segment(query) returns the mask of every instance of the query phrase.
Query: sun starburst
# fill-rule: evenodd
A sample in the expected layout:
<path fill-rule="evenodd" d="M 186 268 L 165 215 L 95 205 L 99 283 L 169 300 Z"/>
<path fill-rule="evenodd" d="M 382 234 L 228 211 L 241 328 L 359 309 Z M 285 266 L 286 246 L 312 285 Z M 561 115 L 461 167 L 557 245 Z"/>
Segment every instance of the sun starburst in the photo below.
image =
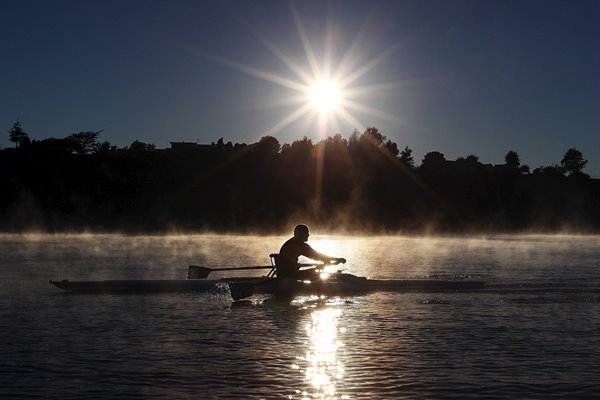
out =
<path fill-rule="evenodd" d="M 397 83 L 387 84 L 371 84 L 367 86 L 361 86 L 357 83 L 393 53 L 397 47 L 391 48 L 362 62 L 358 58 L 359 48 L 366 47 L 361 42 L 364 32 L 360 32 L 337 64 L 333 54 L 333 30 L 326 26 L 324 38 L 324 54 L 319 57 L 307 34 L 301 18 L 293 3 L 290 3 L 290 11 L 302 46 L 305 63 L 299 63 L 251 27 L 248 27 L 267 49 L 283 63 L 295 77 L 291 79 L 281 74 L 231 61 L 213 58 L 223 64 L 247 74 L 267 81 L 279 86 L 291 94 L 274 102 L 278 105 L 296 107 L 284 115 L 274 124 L 265 129 L 264 133 L 273 135 L 304 118 L 307 127 L 316 126 L 319 138 L 342 131 L 342 124 L 362 131 L 365 127 L 360 118 L 364 116 L 398 122 L 397 118 L 366 103 L 367 96 L 377 93 L 387 87 L 396 87 Z"/>

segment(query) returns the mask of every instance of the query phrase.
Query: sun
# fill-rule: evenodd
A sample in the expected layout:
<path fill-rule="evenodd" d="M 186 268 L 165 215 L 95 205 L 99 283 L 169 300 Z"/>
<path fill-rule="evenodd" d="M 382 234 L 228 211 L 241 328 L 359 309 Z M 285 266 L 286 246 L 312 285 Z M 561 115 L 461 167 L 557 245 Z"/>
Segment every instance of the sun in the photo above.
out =
<path fill-rule="evenodd" d="M 389 114 L 368 104 L 367 97 L 397 89 L 401 82 L 389 82 L 373 84 L 364 84 L 369 81 L 367 74 L 379 65 L 398 49 L 400 45 L 395 45 L 379 54 L 370 54 L 367 59 L 360 50 L 370 46 L 364 41 L 367 36 L 359 33 L 345 51 L 334 46 L 336 40 L 335 31 L 331 25 L 326 26 L 323 46 L 314 46 L 309 39 L 309 34 L 293 2 L 290 2 L 290 10 L 303 51 L 297 51 L 298 56 L 306 60 L 299 60 L 294 52 L 286 52 L 276 46 L 273 42 L 249 26 L 250 30 L 264 45 L 286 68 L 282 74 L 208 55 L 211 60 L 250 75 L 275 84 L 285 90 L 280 97 L 265 101 L 264 108 L 286 107 L 289 112 L 284 113 L 270 128 L 263 130 L 265 134 L 273 135 L 299 121 L 305 120 L 301 128 L 306 132 L 316 133 L 318 139 L 323 139 L 329 133 L 342 131 L 342 127 L 352 127 L 356 130 L 365 129 L 365 124 L 360 121 L 360 117 L 369 116 L 399 123 L 397 116 Z"/>
<path fill-rule="evenodd" d="M 318 81 L 310 88 L 309 99 L 310 105 L 317 111 L 322 114 L 326 114 L 336 111 L 340 103 L 341 93 L 339 86 L 333 81 L 324 79 Z"/>

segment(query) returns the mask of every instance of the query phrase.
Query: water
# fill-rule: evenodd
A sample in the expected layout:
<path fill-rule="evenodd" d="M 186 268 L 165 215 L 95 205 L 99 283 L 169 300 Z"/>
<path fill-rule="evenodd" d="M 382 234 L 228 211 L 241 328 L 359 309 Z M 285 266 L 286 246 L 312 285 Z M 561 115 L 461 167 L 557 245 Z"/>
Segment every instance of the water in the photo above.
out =
<path fill-rule="evenodd" d="M 355 297 L 320 299 L 301 297 L 287 303 L 262 297 L 234 303 L 226 293 L 195 293 L 171 295 L 65 295 L 48 283 L 49 279 L 183 278 L 190 263 L 217 267 L 269 264 L 268 253 L 276 251 L 285 237 L 199 236 L 135 237 L 114 235 L 0 235 L 0 397 L 59 399 L 268 399 L 557 398 L 595 398 L 600 388 L 600 237 L 552 236 L 494 236 L 477 238 L 333 237 L 311 237 L 311 243 L 320 250 L 348 258 L 347 272 L 374 277 L 479 277 L 491 285 L 483 291 L 442 293 L 380 293 Z"/>

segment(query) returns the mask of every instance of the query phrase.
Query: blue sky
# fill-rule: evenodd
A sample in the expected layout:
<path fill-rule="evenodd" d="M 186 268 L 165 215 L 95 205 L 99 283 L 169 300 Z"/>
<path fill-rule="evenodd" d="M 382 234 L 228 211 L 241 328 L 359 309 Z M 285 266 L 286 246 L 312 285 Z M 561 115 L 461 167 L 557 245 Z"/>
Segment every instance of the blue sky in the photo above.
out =
<path fill-rule="evenodd" d="M 31 138 L 62 137 L 75 132 L 104 129 L 100 139 L 122 147 L 137 139 L 164 148 L 172 141 L 214 142 L 222 137 L 227 141 L 252 143 L 269 133 L 287 144 L 306 135 L 315 141 L 338 132 L 347 138 L 354 130 L 375 126 L 402 148 L 410 146 L 419 162 L 426 151 L 441 151 L 449 159 L 475 154 L 485 163 L 502 163 L 507 150 L 517 150 L 522 162 L 532 168 L 559 163 L 566 149 L 576 146 L 590 162 L 585 172 L 600 179 L 600 1 L 451 1 L 209 1 L 8 1 L 3 1 L 0 22 L 0 125 L 6 134 L 0 136 L 0 145 L 11 146 L 7 132 L 18 117 Z M 298 91 L 328 74 L 344 83 L 339 108 L 324 117 L 306 106 L 306 98 Z"/>

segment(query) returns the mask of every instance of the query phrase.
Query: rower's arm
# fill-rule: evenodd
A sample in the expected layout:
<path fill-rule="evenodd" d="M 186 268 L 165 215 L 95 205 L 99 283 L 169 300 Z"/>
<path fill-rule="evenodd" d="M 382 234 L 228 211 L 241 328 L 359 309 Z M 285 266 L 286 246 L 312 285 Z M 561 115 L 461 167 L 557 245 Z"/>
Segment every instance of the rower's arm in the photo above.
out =
<path fill-rule="evenodd" d="M 338 258 L 327 255 L 314 250 L 310 245 L 306 244 L 304 245 L 306 246 L 302 255 L 312 259 L 321 261 L 328 264 L 335 264 L 344 263 L 347 261 L 343 258 Z"/>

